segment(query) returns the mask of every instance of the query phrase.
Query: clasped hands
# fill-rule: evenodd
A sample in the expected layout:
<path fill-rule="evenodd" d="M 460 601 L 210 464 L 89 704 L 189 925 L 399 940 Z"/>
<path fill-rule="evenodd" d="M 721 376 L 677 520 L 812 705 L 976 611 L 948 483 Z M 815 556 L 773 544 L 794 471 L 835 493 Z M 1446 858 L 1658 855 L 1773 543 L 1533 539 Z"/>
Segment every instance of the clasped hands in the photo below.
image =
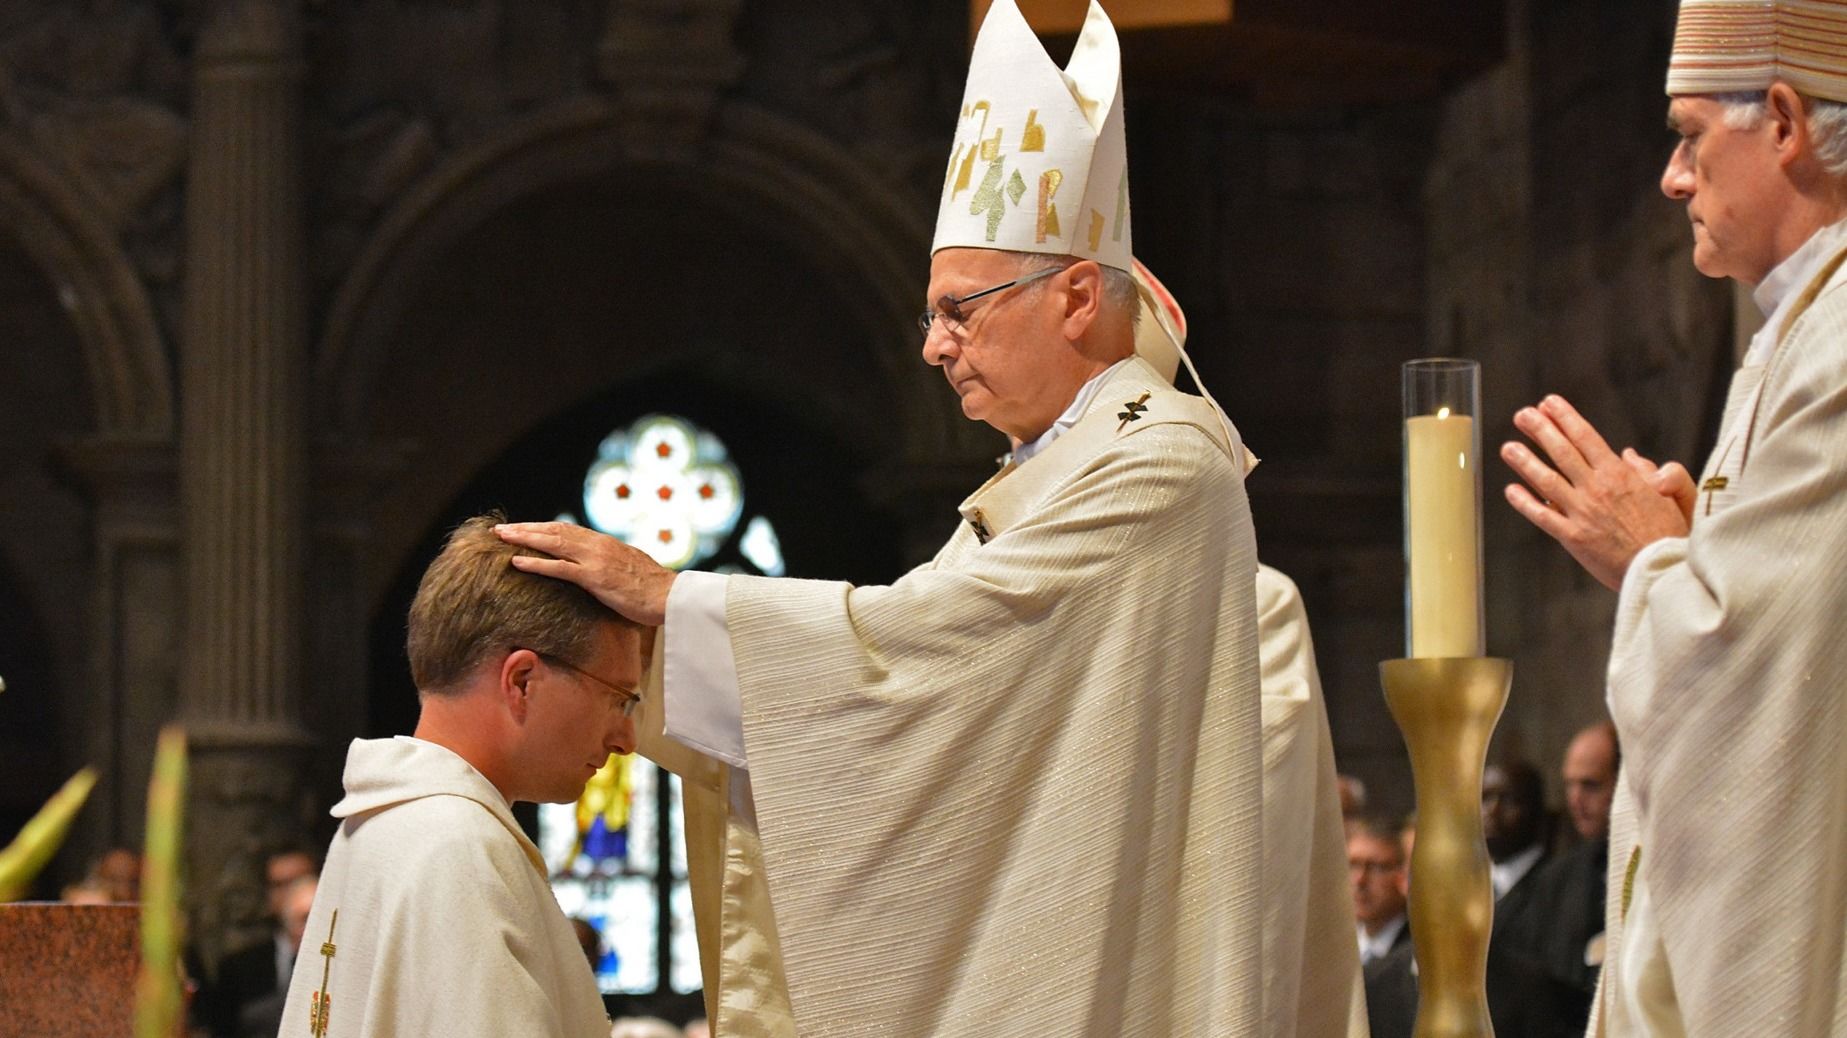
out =
<path fill-rule="evenodd" d="M 1627 447 L 1619 455 L 1564 398 L 1551 394 L 1537 405 L 1519 410 L 1513 424 L 1546 454 L 1549 464 L 1521 442 L 1504 442 L 1500 456 L 1527 485 L 1511 484 L 1504 489 L 1507 500 L 1522 515 L 1561 544 L 1593 576 L 1611 589 L 1619 589 L 1630 562 L 1645 546 L 1663 538 L 1687 536 L 1697 491 L 1687 470 L 1676 461 L 1660 466 Z"/>

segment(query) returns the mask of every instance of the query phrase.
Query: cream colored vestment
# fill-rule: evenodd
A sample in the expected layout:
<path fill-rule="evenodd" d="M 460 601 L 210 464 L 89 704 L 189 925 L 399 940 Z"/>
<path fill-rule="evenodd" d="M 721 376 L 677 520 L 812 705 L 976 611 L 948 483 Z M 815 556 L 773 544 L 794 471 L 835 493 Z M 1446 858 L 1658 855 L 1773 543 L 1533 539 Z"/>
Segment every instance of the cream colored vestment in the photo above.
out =
<path fill-rule="evenodd" d="M 495 787 L 452 751 L 429 742 L 403 737 L 352 742 L 344 774 L 346 796 L 332 811 L 342 822 L 329 850 L 289 987 L 280 1038 L 310 1038 L 310 1008 L 318 993 L 328 999 L 326 1038 L 500 1038 L 509 1034 L 606 1038 L 610 1028 L 588 961 L 549 887 L 544 862 Z"/>
<path fill-rule="evenodd" d="M 1264 941 L 1265 1035 L 1310 1037 L 1347 1035 L 1365 1038 L 1369 1032 L 1354 925 L 1353 907 L 1331 739 L 1306 615 L 1297 588 L 1287 576 L 1269 566 L 1259 566 L 1256 583 L 1259 620 L 1264 746 Z"/>
<path fill-rule="evenodd" d="M 1847 1036 L 1847 636 L 1847 287 L 1847 274 L 1836 270 L 1763 363 L 1748 363 L 1735 374 L 1721 433 L 1703 475 L 1690 536 L 1651 544 L 1631 565 L 1622 589 L 1609 674 L 1610 707 L 1623 741 L 1624 775 L 1613 812 L 1608 941 L 1597 1015 L 1607 1036 Z"/>
<path fill-rule="evenodd" d="M 935 559 L 887 587 L 732 577 L 726 610 L 740 681 L 751 796 L 739 798 L 741 773 L 697 759 L 676 761 L 704 791 L 687 805 L 702 933 L 717 939 L 717 1033 L 728 1035 L 1029 1035 L 1218 1036 L 1262 1033 L 1262 760 L 1253 549 L 1239 445 L 1222 444 L 1219 418 L 1204 402 L 1177 392 L 1140 360 L 1111 375 L 1083 420 L 1026 465 L 1005 469 L 962 505 L 965 522 Z M 753 1008 L 780 957 L 792 1016 Z M 702 804 L 729 817 L 693 821 Z M 650 750 L 663 741 L 648 715 Z"/>

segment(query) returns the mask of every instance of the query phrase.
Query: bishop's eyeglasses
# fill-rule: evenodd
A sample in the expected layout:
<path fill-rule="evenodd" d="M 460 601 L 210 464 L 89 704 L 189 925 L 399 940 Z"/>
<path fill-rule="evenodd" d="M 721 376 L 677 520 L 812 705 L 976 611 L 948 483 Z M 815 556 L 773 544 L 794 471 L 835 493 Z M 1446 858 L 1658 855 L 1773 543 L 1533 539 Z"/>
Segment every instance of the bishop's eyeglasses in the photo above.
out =
<path fill-rule="evenodd" d="M 918 315 L 917 322 L 919 328 L 927 336 L 936 320 L 941 318 L 952 327 L 966 322 L 966 315 L 961 307 L 965 304 L 987 297 L 1011 288 L 1024 285 L 1067 269 L 1061 266 L 1051 266 L 985 289 L 962 296 L 944 295 L 937 300 L 934 309 L 926 309 Z"/>

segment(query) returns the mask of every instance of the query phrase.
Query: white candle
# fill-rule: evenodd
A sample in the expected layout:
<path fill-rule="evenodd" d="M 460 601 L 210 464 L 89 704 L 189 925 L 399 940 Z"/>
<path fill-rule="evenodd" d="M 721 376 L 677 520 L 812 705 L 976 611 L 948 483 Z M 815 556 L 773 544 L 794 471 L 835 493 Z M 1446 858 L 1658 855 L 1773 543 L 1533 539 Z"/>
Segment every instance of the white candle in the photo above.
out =
<path fill-rule="evenodd" d="M 1406 424 L 1406 504 L 1410 642 L 1412 657 L 1475 657 L 1484 653 L 1480 591 L 1479 509 L 1473 419 L 1444 409 L 1435 414 L 1410 417 Z"/>

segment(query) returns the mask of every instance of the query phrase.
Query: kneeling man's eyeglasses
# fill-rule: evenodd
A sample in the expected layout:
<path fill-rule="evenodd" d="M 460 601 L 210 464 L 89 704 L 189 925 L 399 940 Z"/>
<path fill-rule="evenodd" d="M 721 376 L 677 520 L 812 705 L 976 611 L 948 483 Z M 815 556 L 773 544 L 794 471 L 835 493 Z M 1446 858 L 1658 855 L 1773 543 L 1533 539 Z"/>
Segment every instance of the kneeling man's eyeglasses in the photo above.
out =
<path fill-rule="evenodd" d="M 535 650 L 535 654 L 550 665 L 571 671 L 609 690 L 619 698 L 622 716 L 632 718 L 641 701 L 641 696 L 635 691 L 623 688 L 596 676 L 562 659 Z"/>

